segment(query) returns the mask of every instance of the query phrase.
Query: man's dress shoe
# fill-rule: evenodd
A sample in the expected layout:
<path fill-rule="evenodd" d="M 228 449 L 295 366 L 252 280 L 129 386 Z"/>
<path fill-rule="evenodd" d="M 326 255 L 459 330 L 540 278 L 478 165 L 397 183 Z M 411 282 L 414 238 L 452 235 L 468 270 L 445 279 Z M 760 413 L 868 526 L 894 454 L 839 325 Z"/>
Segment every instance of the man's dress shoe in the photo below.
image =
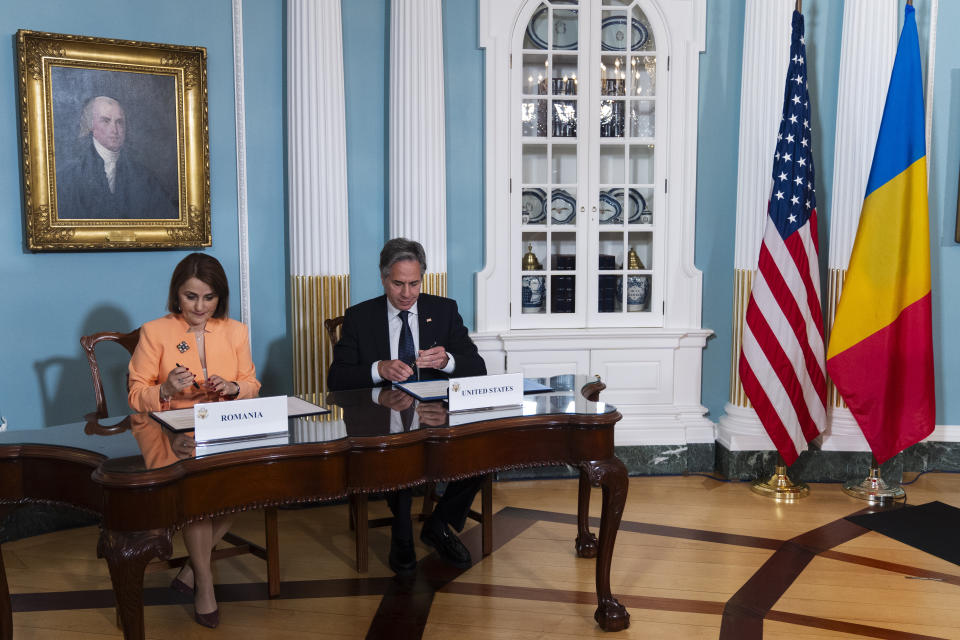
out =
<path fill-rule="evenodd" d="M 458 568 L 463 569 L 469 568 L 472 564 L 471 556 L 468 550 L 454 533 L 450 529 L 446 523 L 427 520 L 421 531 L 421 540 L 436 550 L 442 559 Z"/>
<path fill-rule="evenodd" d="M 390 568 L 398 575 L 410 575 L 415 573 L 417 564 L 415 551 L 413 543 L 409 541 L 403 542 L 392 540 L 388 560 Z"/>

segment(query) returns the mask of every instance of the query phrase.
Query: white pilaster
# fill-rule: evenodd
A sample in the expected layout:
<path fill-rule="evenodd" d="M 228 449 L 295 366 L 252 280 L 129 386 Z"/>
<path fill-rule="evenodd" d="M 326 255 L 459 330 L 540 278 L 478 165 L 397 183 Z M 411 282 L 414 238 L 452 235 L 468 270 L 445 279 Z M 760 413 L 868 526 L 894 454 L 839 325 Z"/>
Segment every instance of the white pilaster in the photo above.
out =
<path fill-rule="evenodd" d="M 783 94 L 791 38 L 791 18 L 795 4 L 794 0 L 747 0 L 745 9 L 738 168 L 734 309 L 731 361 L 731 398 L 718 422 L 717 440 L 729 450 L 764 450 L 773 448 L 772 442 L 741 391 L 737 368 L 745 308 L 753 272 L 756 268 L 771 189 L 773 156 L 783 103 Z"/>
<path fill-rule="evenodd" d="M 287 0 L 288 136 L 290 251 L 295 391 L 302 393 L 321 393 L 330 357 L 330 346 L 322 324 L 325 319 L 341 315 L 349 300 L 349 247 L 343 67 L 340 0 Z"/>
<path fill-rule="evenodd" d="M 857 228 L 872 161 L 897 44 L 898 14 L 898 0 L 847 0 L 844 9 L 839 81 L 832 201 L 830 211 L 827 323 L 832 326 Z M 831 384 L 828 405 L 828 424 L 822 436 L 822 450 L 864 451 L 869 449 L 860 429 Z"/>
<path fill-rule="evenodd" d="M 443 275 L 444 285 L 447 268 L 446 237 L 446 177 L 442 11 L 441 0 L 391 0 L 390 54 L 389 155 L 390 237 L 402 236 L 421 242 L 427 254 L 428 272 Z"/>

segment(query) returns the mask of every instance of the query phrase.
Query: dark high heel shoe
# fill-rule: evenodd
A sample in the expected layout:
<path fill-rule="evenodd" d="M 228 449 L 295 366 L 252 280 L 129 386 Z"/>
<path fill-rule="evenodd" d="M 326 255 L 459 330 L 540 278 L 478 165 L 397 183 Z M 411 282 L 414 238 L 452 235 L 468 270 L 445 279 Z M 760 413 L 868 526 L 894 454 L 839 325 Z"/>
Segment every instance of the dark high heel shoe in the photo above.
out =
<path fill-rule="evenodd" d="M 219 607 L 213 611 L 205 614 L 199 613 L 195 611 L 195 619 L 198 624 L 210 628 L 216 628 L 219 623 Z"/>
<path fill-rule="evenodd" d="M 195 589 L 181 580 L 180 581 L 179 572 L 170 583 L 170 588 L 178 592 L 194 597 L 195 593 Z"/>

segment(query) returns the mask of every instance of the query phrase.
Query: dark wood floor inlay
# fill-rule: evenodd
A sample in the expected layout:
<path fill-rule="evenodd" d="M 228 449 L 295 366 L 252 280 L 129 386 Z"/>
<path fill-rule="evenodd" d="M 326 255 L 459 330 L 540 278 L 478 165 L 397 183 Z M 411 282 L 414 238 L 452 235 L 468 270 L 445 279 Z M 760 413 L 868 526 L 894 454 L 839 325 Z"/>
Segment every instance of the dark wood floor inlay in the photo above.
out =
<path fill-rule="evenodd" d="M 724 609 L 721 625 L 720 640 L 761 640 L 763 636 L 763 621 L 776 601 L 782 596 L 817 554 L 862 535 L 867 530 L 844 519 L 840 519 L 784 542 L 773 554 L 728 601 Z"/>
<path fill-rule="evenodd" d="M 843 518 L 785 541 L 776 539 L 627 521 L 621 523 L 620 531 L 772 550 L 773 554 L 726 603 L 720 602 L 618 594 L 618 600 L 628 608 L 716 615 L 722 616 L 720 640 L 762 640 L 764 619 L 885 640 L 943 640 L 930 636 L 774 610 L 773 606 L 816 556 L 911 576 L 937 579 L 960 586 L 960 576 L 836 551 L 835 547 L 869 531 Z M 293 599 L 379 595 L 383 598 L 366 634 L 367 639 L 421 639 L 436 592 L 443 593 L 588 605 L 596 605 L 596 593 L 543 588 L 512 586 L 456 581 L 464 572 L 449 566 L 432 553 L 420 559 L 416 575 L 406 579 L 395 576 L 282 582 L 279 599 Z M 13 612 L 27 612 L 114 607 L 114 598 L 111 589 L 11 594 Z M 538 522 L 553 522 L 576 526 L 576 515 L 532 509 L 505 507 L 493 516 L 494 551 L 514 539 Z M 217 599 L 223 602 L 268 600 L 266 583 L 218 584 Z M 191 598 L 164 587 L 144 588 L 144 606 L 191 604 Z M 481 559 L 481 527 L 473 527 L 460 536 L 477 562 Z M 386 548 L 370 550 L 386 562 Z M 591 518 L 591 527 L 599 527 L 599 518 Z"/>
<path fill-rule="evenodd" d="M 871 638 L 878 638 L 884 640 L 950 640 L 944 638 L 913 633 L 873 626 L 821 618 L 799 614 L 772 610 L 767 615 L 765 619 L 856 635 Z"/>

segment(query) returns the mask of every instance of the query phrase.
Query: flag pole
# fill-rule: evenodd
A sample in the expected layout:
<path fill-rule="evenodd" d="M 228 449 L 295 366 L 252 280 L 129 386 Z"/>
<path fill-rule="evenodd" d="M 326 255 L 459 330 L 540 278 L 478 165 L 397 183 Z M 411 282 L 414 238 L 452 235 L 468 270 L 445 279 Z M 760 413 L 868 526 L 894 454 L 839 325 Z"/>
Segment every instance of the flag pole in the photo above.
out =
<path fill-rule="evenodd" d="M 768 480 L 757 480 L 752 483 L 751 490 L 760 495 L 771 498 L 779 502 L 795 502 L 809 495 L 809 486 L 804 482 L 795 483 L 787 476 L 786 464 L 782 456 L 778 453 L 774 474 Z"/>
<path fill-rule="evenodd" d="M 801 9 L 802 1 L 800 0 L 796 0 L 795 8 L 796 12 L 802 13 Z M 908 0 L 909 3 L 910 0 Z"/>
<path fill-rule="evenodd" d="M 876 458 L 872 454 L 870 468 L 867 477 L 861 481 L 851 480 L 845 482 L 842 488 L 843 492 L 850 496 L 858 499 L 865 500 L 871 504 L 886 505 L 894 501 L 906 500 L 906 492 L 901 486 L 891 487 L 880 477 L 879 468 Z"/>

